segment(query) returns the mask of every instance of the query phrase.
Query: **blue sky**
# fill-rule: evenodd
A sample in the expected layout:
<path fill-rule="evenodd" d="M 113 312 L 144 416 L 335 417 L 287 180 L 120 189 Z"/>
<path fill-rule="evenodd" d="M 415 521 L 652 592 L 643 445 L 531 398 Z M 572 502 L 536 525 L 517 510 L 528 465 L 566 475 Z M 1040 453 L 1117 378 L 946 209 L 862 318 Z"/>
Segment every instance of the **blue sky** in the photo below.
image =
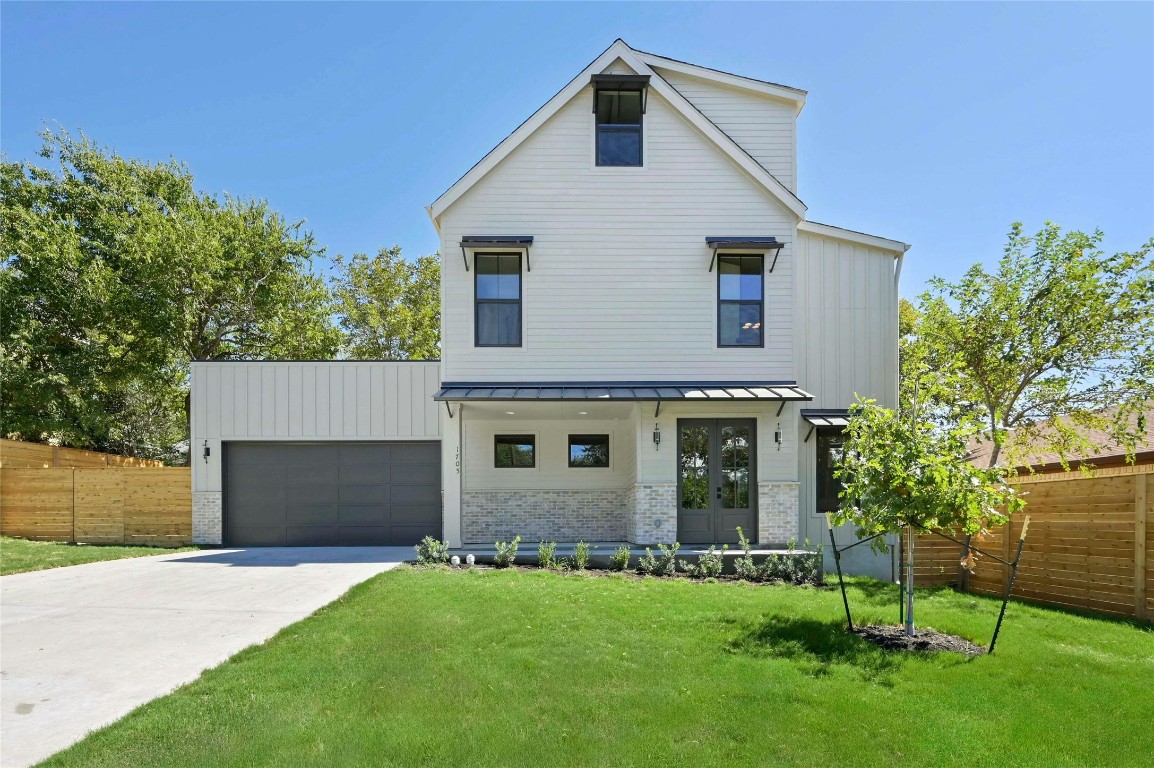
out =
<path fill-rule="evenodd" d="M 288 217 L 306 221 L 330 253 L 370 252 L 399 243 L 410 256 L 435 251 L 438 241 L 423 208 L 619 36 L 637 48 L 810 91 L 799 129 L 800 194 L 812 219 L 912 242 L 903 275 L 903 294 L 912 295 L 934 274 L 954 278 L 975 261 L 997 259 L 1010 221 L 1022 220 L 1032 232 L 1048 217 L 1068 228 L 1105 229 L 1108 250 L 1133 250 L 1154 233 L 1154 4 L 836 4 L 438 4 L 3 3 L 0 17 L 0 143 L 9 159 L 32 158 L 42 124 L 82 131 L 123 154 L 150 160 L 174 156 L 190 164 L 201 190 L 266 198 Z"/>

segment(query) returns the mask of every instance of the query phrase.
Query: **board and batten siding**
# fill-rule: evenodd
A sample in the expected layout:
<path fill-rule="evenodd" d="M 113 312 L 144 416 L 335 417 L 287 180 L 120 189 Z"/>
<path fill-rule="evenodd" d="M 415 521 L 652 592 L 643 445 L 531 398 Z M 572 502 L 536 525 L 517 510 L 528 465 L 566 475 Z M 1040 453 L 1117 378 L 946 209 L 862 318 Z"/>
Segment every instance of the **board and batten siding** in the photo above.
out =
<path fill-rule="evenodd" d="M 191 459 L 194 491 L 218 491 L 221 487 L 220 463 L 222 442 L 234 441 L 399 440 L 438 440 L 441 432 L 437 404 L 431 399 L 439 384 L 439 362 L 323 361 L 319 362 L 196 362 L 191 365 Z M 210 448 L 209 461 L 204 461 L 202 451 L 206 440 Z"/>
<path fill-rule="evenodd" d="M 658 68 L 657 72 L 663 78 L 764 168 L 772 174 L 788 189 L 796 194 L 796 137 L 797 107 L 790 103 L 689 75 Z"/>
<path fill-rule="evenodd" d="M 591 87 L 565 106 L 441 215 L 440 223 L 444 261 L 442 275 L 443 377 L 447 381 L 677 380 L 794 379 L 792 279 L 795 217 L 651 90 L 644 125 L 644 168 L 607 168 L 595 166 Z M 708 271 L 711 255 L 703 240 L 709 235 L 774 236 L 785 243 L 773 274 L 765 273 L 766 347 L 722 350 L 717 347 L 717 271 Z M 523 271 L 523 347 L 517 348 L 474 347 L 474 271 L 465 271 L 458 243 L 463 235 L 532 234 L 531 271 Z"/>

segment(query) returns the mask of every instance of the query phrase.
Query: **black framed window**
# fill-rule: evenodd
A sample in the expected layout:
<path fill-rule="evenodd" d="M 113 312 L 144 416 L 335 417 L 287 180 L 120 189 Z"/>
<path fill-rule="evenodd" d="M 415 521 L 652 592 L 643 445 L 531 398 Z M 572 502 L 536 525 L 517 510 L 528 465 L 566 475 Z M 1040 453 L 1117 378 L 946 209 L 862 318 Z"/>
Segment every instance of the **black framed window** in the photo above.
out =
<path fill-rule="evenodd" d="M 642 131 L 643 93 L 639 90 L 619 90 L 599 89 L 595 91 L 596 105 L 596 165 L 601 166 L 637 167 L 642 165 Z"/>
<path fill-rule="evenodd" d="M 609 436 L 605 434 L 589 434 L 587 435 L 569 435 L 568 441 L 569 451 L 569 468 L 606 468 L 610 467 L 609 456 Z"/>
<path fill-rule="evenodd" d="M 494 464 L 495 468 L 535 468 L 535 435 L 495 435 L 495 441 Z"/>
<path fill-rule="evenodd" d="M 820 428 L 817 430 L 816 461 L 817 512 L 837 511 L 840 504 L 839 494 L 844 486 L 834 475 L 843 458 L 844 444 L 844 433 L 841 429 Z"/>
<path fill-rule="evenodd" d="M 476 253 L 475 258 L 475 346 L 521 346 L 522 341 L 521 282 L 521 254 Z"/>
<path fill-rule="evenodd" d="M 764 345 L 764 282 L 763 278 L 764 260 L 763 255 L 718 255 L 718 347 L 759 347 Z"/>

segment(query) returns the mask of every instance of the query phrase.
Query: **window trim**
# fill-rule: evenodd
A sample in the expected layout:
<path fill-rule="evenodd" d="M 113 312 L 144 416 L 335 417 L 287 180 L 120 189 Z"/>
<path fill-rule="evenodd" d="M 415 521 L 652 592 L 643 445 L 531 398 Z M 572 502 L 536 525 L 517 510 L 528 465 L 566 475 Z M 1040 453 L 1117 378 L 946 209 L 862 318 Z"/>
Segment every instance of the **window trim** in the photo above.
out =
<path fill-rule="evenodd" d="M 645 149 L 644 130 L 645 108 L 645 93 L 642 89 L 611 87 L 594 88 L 593 126 L 594 130 L 594 166 L 600 168 L 643 168 L 645 164 Z M 620 124 L 608 123 L 599 125 L 597 118 L 598 95 L 601 90 L 607 91 L 626 92 L 635 90 L 639 93 L 641 101 L 641 107 L 636 126 L 639 141 L 638 158 L 638 163 L 626 165 L 618 164 L 601 164 L 600 159 L 600 150 L 601 128 L 617 129 L 619 131 L 626 128 L 633 128 L 634 124 L 630 123 Z"/>
<path fill-rule="evenodd" d="M 474 326 L 474 347 L 503 348 L 519 348 L 523 346 L 524 336 L 523 281 L 524 277 L 523 260 L 523 253 L 519 252 L 497 251 L 474 252 L 474 312 L 473 316 Z M 477 264 L 478 259 L 488 256 L 516 256 L 518 260 L 518 295 L 516 300 L 508 299 L 481 299 L 478 295 L 478 282 L 480 274 Z M 481 343 L 479 336 L 479 308 L 482 303 L 487 304 L 516 304 L 518 308 L 518 336 L 516 344 L 487 343 Z"/>
<path fill-rule="evenodd" d="M 612 469 L 612 436 L 608 433 L 570 433 L 567 438 L 567 467 L 575 469 Z M 577 444 L 587 444 L 591 442 L 590 438 L 599 440 L 603 438 L 606 448 L 606 463 L 602 465 L 593 465 L 573 464 L 572 449 L 575 439 L 579 439 Z"/>
<path fill-rule="evenodd" d="M 500 433 L 493 436 L 494 442 L 493 465 L 493 469 L 537 469 L 536 457 L 537 453 L 537 435 L 534 433 Z M 517 440 L 519 444 L 528 443 L 532 445 L 532 463 L 527 466 L 518 466 L 514 464 L 507 466 L 503 466 L 498 463 L 498 453 L 497 449 L 500 444 L 502 439 L 509 440 Z"/>
<path fill-rule="evenodd" d="M 718 348 L 731 349 L 763 349 L 765 345 L 767 323 L 765 312 L 765 268 L 766 256 L 765 252 L 752 253 L 730 252 L 718 252 L 717 257 L 718 262 L 716 284 L 716 340 Z M 722 272 L 721 267 L 721 260 L 726 257 L 758 257 L 761 261 L 760 277 L 761 285 L 761 299 L 757 301 L 747 300 L 723 300 L 720 293 Z M 758 344 L 730 344 L 722 343 L 722 306 L 727 304 L 746 305 L 758 304 L 760 308 L 761 325 Z"/>

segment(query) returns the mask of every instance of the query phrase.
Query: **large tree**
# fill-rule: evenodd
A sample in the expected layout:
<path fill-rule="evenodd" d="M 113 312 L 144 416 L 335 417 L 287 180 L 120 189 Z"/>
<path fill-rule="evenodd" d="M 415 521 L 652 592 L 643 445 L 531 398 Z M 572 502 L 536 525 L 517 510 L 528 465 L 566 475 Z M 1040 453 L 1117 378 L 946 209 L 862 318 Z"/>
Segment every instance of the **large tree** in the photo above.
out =
<path fill-rule="evenodd" d="M 1091 428 L 1106 432 L 1112 442 L 1133 449 L 1142 432 L 1141 413 L 1154 395 L 1154 239 L 1133 252 L 1106 254 L 1100 249 L 1103 233 L 1064 232 L 1049 222 L 1034 236 L 1025 235 L 1021 224 L 1012 225 L 1003 256 L 992 271 L 975 264 L 957 283 L 934 278 L 914 313 L 907 310 L 903 342 L 903 403 L 924 402 L 925 414 L 936 414 L 945 421 L 973 418 L 981 425 L 984 439 L 992 442 L 988 465 L 1020 463 L 1030 446 L 1052 449 L 1062 458 L 1090 454 L 1097 448 L 1087 436 Z"/>
<path fill-rule="evenodd" d="M 440 261 L 437 255 L 421 256 L 412 262 L 404 257 L 399 246 L 380 250 L 374 258 L 358 253 L 347 259 L 339 255 L 334 258 L 336 273 L 332 281 L 332 290 L 340 326 L 345 335 L 343 352 L 347 357 L 357 359 L 434 359 L 440 355 Z"/>
<path fill-rule="evenodd" d="M 334 353 L 340 336 L 330 320 L 330 301 L 322 280 L 310 272 L 310 261 L 320 253 L 311 235 L 285 220 L 261 201 L 219 198 L 197 192 L 188 168 L 175 161 L 150 163 L 123 157 L 88 140 L 63 132 L 44 133 L 41 154 L 50 166 L 4 160 L 0 166 L 0 376 L 0 433 L 29 440 L 58 440 L 65 444 L 170 459 L 171 447 L 188 436 L 183 405 L 189 360 L 328 356 Z"/>

